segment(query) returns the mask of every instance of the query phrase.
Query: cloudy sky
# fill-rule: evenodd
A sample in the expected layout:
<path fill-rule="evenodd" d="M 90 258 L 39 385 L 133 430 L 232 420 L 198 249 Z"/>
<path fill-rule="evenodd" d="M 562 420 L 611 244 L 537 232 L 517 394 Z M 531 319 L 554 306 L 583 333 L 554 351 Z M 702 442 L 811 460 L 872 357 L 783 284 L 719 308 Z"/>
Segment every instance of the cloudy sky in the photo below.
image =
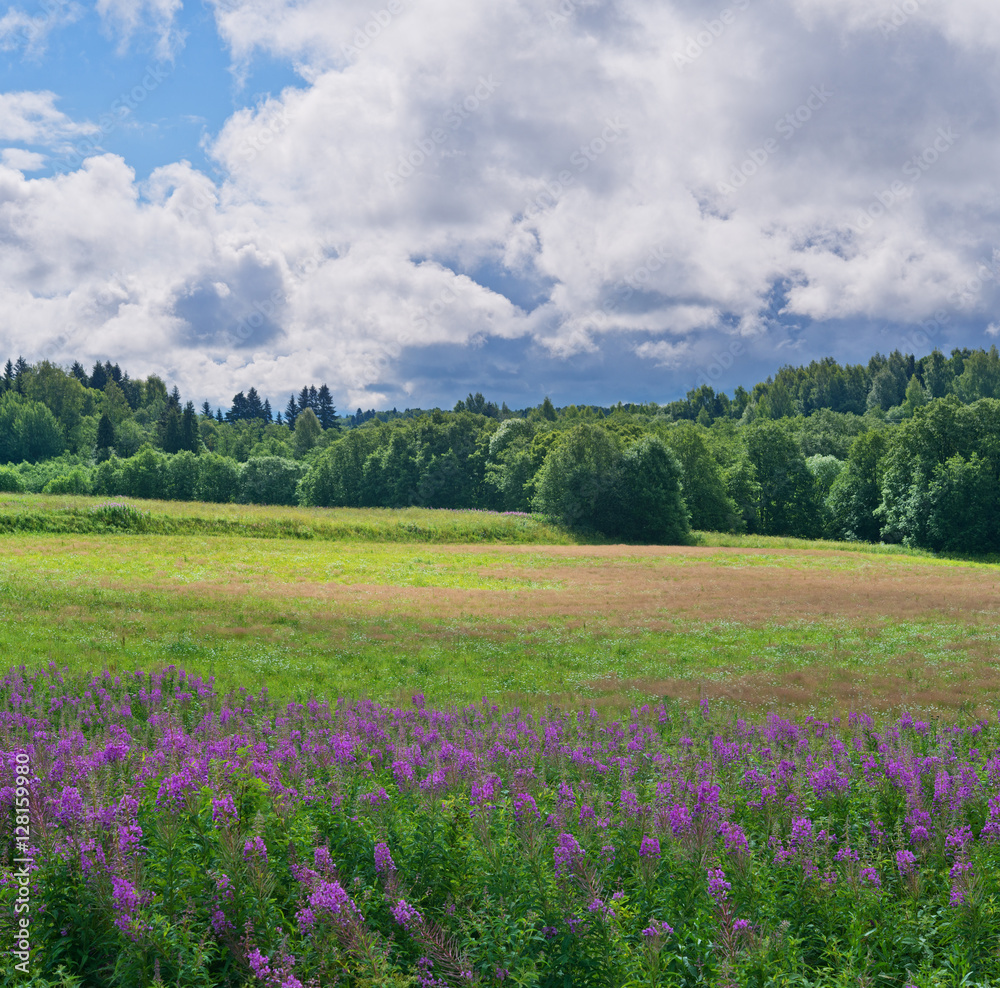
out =
<path fill-rule="evenodd" d="M 997 334 L 1000 12 L 996 0 L 596 0 L 71 0 L 17 0 L 0 19 L 0 353 L 63 362 L 111 358 L 135 375 L 158 373 L 189 397 L 223 403 L 249 385 L 278 400 L 307 382 L 329 382 L 341 409 L 449 405 L 472 390 L 519 408 L 549 394 L 557 403 L 671 400 L 706 379 L 725 391 L 817 357 L 863 362 L 875 351 L 989 346 Z"/>

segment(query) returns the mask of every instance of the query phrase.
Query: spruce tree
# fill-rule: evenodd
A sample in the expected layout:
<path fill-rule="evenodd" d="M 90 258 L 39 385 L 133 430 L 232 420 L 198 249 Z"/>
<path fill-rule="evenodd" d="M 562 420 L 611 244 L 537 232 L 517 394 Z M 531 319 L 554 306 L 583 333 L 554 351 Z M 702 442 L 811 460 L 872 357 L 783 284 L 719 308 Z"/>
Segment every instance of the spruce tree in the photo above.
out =
<path fill-rule="evenodd" d="M 243 392 L 240 392 L 233 397 L 231 408 L 226 415 L 226 420 L 230 422 L 234 422 L 248 418 L 247 411 L 247 399 Z"/>
<path fill-rule="evenodd" d="M 309 387 L 308 394 L 309 396 L 308 405 L 314 412 L 318 412 L 318 392 L 316 386 L 314 385 Z"/>
<path fill-rule="evenodd" d="M 214 416 L 209 402 L 206 399 L 203 403 L 201 411 L 202 416 L 206 419 L 212 419 Z"/>
<path fill-rule="evenodd" d="M 161 441 L 164 452 L 171 454 L 178 453 L 183 447 L 184 437 L 182 417 L 182 412 L 172 403 L 167 406 L 162 420 L 161 433 Z"/>
<path fill-rule="evenodd" d="M 89 378 L 83 365 L 78 361 L 74 361 L 70 373 L 79 381 L 86 386 L 89 384 Z"/>
<path fill-rule="evenodd" d="M 99 461 L 107 458 L 108 452 L 114 447 L 115 439 L 114 427 L 110 419 L 106 413 L 102 413 L 98 422 L 96 439 L 97 457 Z"/>
<path fill-rule="evenodd" d="M 246 417 L 250 419 L 258 419 L 264 417 L 264 413 L 263 406 L 257 391 L 252 386 L 247 393 L 246 398 Z"/>
<path fill-rule="evenodd" d="M 175 385 L 170 394 L 168 404 L 174 407 L 180 412 L 181 408 L 181 394 L 178 387 Z"/>
<path fill-rule="evenodd" d="M 300 412 L 305 410 L 307 408 L 311 408 L 309 387 L 304 385 L 299 394 L 298 401 L 298 407 Z"/>
<path fill-rule="evenodd" d="M 288 404 L 285 411 L 285 423 L 289 429 L 293 429 L 294 427 L 296 417 L 299 411 L 294 394 L 290 396 Z"/>
<path fill-rule="evenodd" d="M 184 408 L 181 426 L 181 448 L 197 454 L 200 448 L 200 440 L 195 407 L 192 401 L 188 401 Z"/>
<path fill-rule="evenodd" d="M 271 423 L 273 419 L 273 415 L 269 400 L 265 398 L 263 405 L 263 417 L 266 423 Z"/>
<path fill-rule="evenodd" d="M 325 429 L 336 427 L 336 419 L 337 421 L 336 409 L 328 386 L 324 383 L 318 390 L 317 395 L 317 406 L 316 413 L 321 425 Z"/>
<path fill-rule="evenodd" d="M 100 361 L 96 361 L 90 376 L 89 384 L 90 388 L 103 391 L 108 378 L 104 365 Z"/>

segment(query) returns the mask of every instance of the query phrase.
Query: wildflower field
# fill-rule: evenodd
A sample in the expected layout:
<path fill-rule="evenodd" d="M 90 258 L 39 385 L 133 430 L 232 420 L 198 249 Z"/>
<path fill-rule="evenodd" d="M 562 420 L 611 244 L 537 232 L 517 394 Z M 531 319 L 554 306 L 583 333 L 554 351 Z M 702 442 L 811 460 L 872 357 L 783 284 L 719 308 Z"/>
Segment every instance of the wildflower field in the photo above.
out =
<path fill-rule="evenodd" d="M 535 519 L 453 512 L 379 513 L 127 504 L 53 498 L 11 500 L 0 515 L 0 647 L 11 668 L 0 682 L 0 900 L 0 984 L 47 986 L 464 986 L 964 986 L 1000 985 L 1000 675 L 996 670 L 997 566 L 891 548 L 707 535 L 688 548 L 576 544 L 563 532 L 549 539 Z"/>
<path fill-rule="evenodd" d="M 208 682 L 172 669 L 72 681 L 53 669 L 32 673 L 12 669 L 0 683 L 4 870 L 2 935 L 16 945 L 17 901 L 29 902 L 32 983 L 145 986 L 468 985 L 610 986 L 667 985 L 991 985 L 1000 983 L 1000 734 L 995 721 L 950 727 L 904 716 L 880 722 L 861 712 L 842 719 L 718 716 L 711 708 L 647 703 L 612 721 L 592 711 L 538 714 L 481 703 L 435 711 L 418 694 L 404 708 L 363 701 L 280 703 L 242 689 L 223 697 Z M 6 954 L 4 984 L 17 983 L 16 955 Z M 27 798 L 22 811 L 15 776 L 20 765 Z"/>

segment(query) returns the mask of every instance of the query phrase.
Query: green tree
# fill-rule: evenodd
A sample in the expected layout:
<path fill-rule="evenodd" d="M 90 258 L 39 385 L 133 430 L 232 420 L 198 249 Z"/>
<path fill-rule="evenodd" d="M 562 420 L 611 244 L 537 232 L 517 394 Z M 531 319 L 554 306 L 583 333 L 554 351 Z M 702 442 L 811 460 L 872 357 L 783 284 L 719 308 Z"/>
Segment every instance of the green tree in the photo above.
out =
<path fill-rule="evenodd" d="M 656 436 L 647 435 L 627 448 L 617 464 L 613 510 L 604 524 L 606 532 L 633 541 L 661 544 L 678 544 L 686 542 L 690 533 L 690 516 L 682 494 L 681 465 L 665 443 Z"/>
<path fill-rule="evenodd" d="M 312 408 L 307 408 L 298 414 L 295 421 L 293 447 L 297 458 L 301 458 L 314 448 L 323 436 L 323 428 Z"/>
<path fill-rule="evenodd" d="M 747 455 L 753 466 L 760 492 L 757 508 L 760 530 L 765 534 L 804 537 L 815 537 L 821 534 L 822 514 L 818 488 L 813 476 L 809 471 L 798 445 L 787 428 L 773 421 L 758 421 L 747 427 L 746 437 Z"/>
<path fill-rule="evenodd" d="M 169 488 L 168 460 L 158 451 L 147 445 L 142 448 L 135 456 L 120 463 L 121 481 L 124 490 L 120 492 L 131 497 L 146 499 L 162 499 L 167 495 Z"/>
<path fill-rule="evenodd" d="M 701 430 L 693 424 L 682 421 L 663 435 L 664 440 L 681 464 L 685 501 L 691 513 L 691 527 L 697 530 L 712 531 L 741 531 L 746 527 L 735 503 L 727 492 L 723 470 L 712 455 Z"/>
<path fill-rule="evenodd" d="M 116 439 L 114 427 L 110 418 L 107 413 L 102 413 L 98 422 L 96 441 L 96 457 L 99 463 L 108 458 L 114 450 Z"/>
<path fill-rule="evenodd" d="M 249 460 L 240 467 L 239 499 L 241 503 L 268 505 L 297 505 L 297 485 L 307 471 L 301 463 L 277 457 L 266 457 Z"/>
<path fill-rule="evenodd" d="M 195 500 L 214 503 L 229 503 L 238 500 L 240 488 L 239 466 L 235 460 L 212 453 L 208 453 L 197 458 L 198 473 L 193 494 Z"/>
<path fill-rule="evenodd" d="M 887 447 L 889 432 L 885 429 L 872 429 L 863 433 L 855 439 L 843 468 L 832 483 L 826 501 L 831 520 L 831 533 L 834 537 L 876 543 L 881 538 L 881 525 L 875 514 L 881 501 L 881 461 Z"/>
<path fill-rule="evenodd" d="M 537 475 L 534 508 L 542 513 L 554 517 L 569 527 L 603 531 L 612 527 L 611 516 L 616 496 L 617 470 L 620 452 L 611 435 L 602 426 L 581 424 L 566 433 L 551 450 Z"/>

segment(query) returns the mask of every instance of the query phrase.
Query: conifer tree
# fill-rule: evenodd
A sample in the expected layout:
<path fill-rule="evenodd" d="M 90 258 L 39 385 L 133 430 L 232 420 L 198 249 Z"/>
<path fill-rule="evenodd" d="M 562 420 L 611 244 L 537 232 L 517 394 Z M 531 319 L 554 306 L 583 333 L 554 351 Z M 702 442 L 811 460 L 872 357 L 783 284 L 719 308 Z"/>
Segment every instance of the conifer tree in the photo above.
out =
<path fill-rule="evenodd" d="M 294 394 L 290 396 L 285 412 L 285 423 L 289 429 L 293 429 L 294 427 L 296 417 L 299 411 Z"/>
<path fill-rule="evenodd" d="M 96 440 L 97 460 L 101 462 L 109 457 L 115 443 L 115 436 L 113 424 L 106 413 L 102 413 L 98 422 Z"/>
<path fill-rule="evenodd" d="M 206 419 L 212 419 L 214 416 L 209 402 L 205 400 L 202 405 L 201 412 L 202 416 Z"/>
<path fill-rule="evenodd" d="M 273 420 L 273 415 L 269 400 L 265 398 L 263 405 L 263 417 L 266 423 L 271 423 Z"/>
<path fill-rule="evenodd" d="M 317 391 L 317 407 L 315 410 L 320 423 L 324 429 L 335 428 L 337 420 L 336 409 L 328 386 L 324 383 Z"/>
<path fill-rule="evenodd" d="M 246 397 L 246 418 L 251 419 L 258 419 L 264 417 L 264 409 L 258 393 L 253 386 L 248 391 Z"/>
<path fill-rule="evenodd" d="M 182 415 L 181 432 L 181 448 L 196 453 L 200 451 L 200 439 L 197 422 L 195 407 L 192 401 L 187 401 Z"/>
<path fill-rule="evenodd" d="M 90 376 L 89 383 L 90 388 L 103 391 L 108 378 L 104 365 L 100 361 L 96 361 Z"/>

